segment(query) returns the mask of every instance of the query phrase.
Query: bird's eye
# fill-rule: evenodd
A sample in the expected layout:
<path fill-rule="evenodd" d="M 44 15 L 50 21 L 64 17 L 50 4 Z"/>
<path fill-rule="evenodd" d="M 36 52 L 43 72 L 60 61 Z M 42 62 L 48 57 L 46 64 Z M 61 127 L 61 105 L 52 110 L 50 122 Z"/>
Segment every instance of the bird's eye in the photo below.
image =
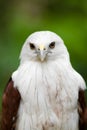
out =
<path fill-rule="evenodd" d="M 51 42 L 49 46 L 52 50 L 55 46 L 55 42 Z"/>
<path fill-rule="evenodd" d="M 33 51 L 35 48 L 35 47 L 33 43 L 30 43 L 30 47 Z"/>

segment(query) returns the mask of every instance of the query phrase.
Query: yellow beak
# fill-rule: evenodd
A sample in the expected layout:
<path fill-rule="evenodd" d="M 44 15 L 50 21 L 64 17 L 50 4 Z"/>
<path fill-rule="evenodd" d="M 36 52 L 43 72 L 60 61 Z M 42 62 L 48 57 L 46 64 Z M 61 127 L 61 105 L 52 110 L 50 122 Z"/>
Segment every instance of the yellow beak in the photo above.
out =
<path fill-rule="evenodd" d="M 42 44 L 41 43 L 38 49 L 40 51 L 40 55 L 39 56 L 42 62 L 43 62 L 45 57 L 45 53 L 44 49 L 45 51 L 45 46 Z"/>
<path fill-rule="evenodd" d="M 44 48 L 45 48 L 43 44 L 40 44 L 39 48 L 40 50 L 44 50 Z"/>

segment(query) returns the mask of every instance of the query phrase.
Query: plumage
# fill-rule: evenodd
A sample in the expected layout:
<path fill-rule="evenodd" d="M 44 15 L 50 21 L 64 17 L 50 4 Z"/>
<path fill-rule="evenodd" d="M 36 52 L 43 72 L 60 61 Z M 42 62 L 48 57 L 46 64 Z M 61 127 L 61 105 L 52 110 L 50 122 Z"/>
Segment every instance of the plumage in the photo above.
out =
<path fill-rule="evenodd" d="M 64 44 L 62 39 L 56 34 L 52 32 L 48 31 L 39 31 L 41 32 L 36 32 L 30 35 L 24 44 L 20 55 L 20 64 L 18 68 L 15 72 L 12 73 L 11 79 L 8 84 L 5 90 L 3 95 L 2 112 L 2 130 L 86 130 L 87 120 L 87 110 L 84 93 L 85 93 L 86 87 L 85 83 L 82 77 L 73 69 L 71 65 L 68 51 Z"/>
<path fill-rule="evenodd" d="M 17 113 L 20 102 L 20 100 L 21 98 L 19 93 L 17 89 L 15 88 L 14 88 L 12 79 L 10 77 L 10 80 L 8 82 L 6 87 L 4 91 L 3 97 L 2 108 L 3 108 L 2 111 L 2 115 L 1 126 L 1 130 L 15 130 L 15 125 L 17 117 Z"/>

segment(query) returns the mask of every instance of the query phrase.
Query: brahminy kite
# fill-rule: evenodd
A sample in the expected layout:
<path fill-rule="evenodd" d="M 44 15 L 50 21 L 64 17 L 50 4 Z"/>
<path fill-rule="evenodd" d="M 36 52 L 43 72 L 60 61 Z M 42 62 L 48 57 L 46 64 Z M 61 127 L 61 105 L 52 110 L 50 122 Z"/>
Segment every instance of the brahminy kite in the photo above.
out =
<path fill-rule="evenodd" d="M 73 68 L 70 62 L 70 59 L 68 51 L 62 39 L 56 34 L 52 32 L 48 31 L 41 31 L 33 33 L 29 36 L 25 42 L 21 51 L 20 58 L 20 64 L 18 68 L 15 72 L 13 72 L 11 77 L 4 91 L 2 102 L 2 113 L 1 126 L 2 130 L 86 130 L 87 128 L 87 110 L 85 98 L 85 94 L 86 86 L 85 82 L 79 73 L 76 72 Z"/>

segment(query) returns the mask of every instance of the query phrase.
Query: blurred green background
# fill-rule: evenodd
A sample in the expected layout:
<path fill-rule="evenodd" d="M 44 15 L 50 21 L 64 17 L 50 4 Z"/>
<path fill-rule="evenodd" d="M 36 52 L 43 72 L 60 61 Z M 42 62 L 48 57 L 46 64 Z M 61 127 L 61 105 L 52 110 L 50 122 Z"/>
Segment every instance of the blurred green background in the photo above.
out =
<path fill-rule="evenodd" d="M 19 62 L 19 56 L 21 48 L 24 42 L 28 35 L 35 31 L 44 30 L 50 30 L 55 32 L 60 35 L 63 39 L 69 51 L 73 67 L 82 75 L 86 82 L 87 82 L 87 0 L 13 0 L 0 0 L 0 110 L 1 108 L 1 100 L 3 91 L 8 80 L 14 70 L 18 68 Z"/>

